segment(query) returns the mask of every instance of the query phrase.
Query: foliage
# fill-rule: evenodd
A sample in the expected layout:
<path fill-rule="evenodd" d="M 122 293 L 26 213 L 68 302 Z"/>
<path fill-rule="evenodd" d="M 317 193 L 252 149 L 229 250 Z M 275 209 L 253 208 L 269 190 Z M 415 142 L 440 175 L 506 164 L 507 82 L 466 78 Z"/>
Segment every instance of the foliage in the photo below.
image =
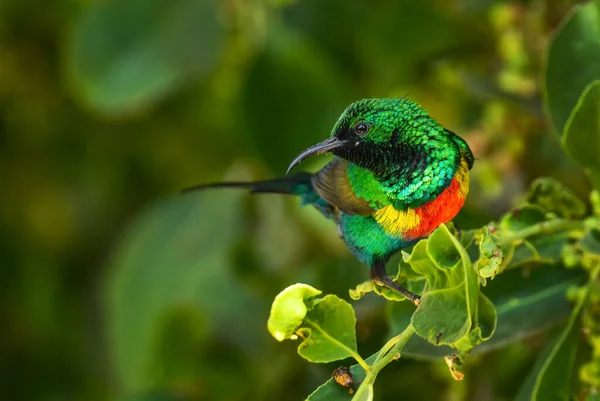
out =
<path fill-rule="evenodd" d="M 516 400 L 561 400 L 569 398 L 574 388 L 581 394 L 596 394 L 600 380 L 600 366 L 597 316 L 600 263 L 599 220 L 597 215 L 581 219 L 585 214 L 585 205 L 559 183 L 551 179 L 541 179 L 533 183 L 527 202 L 503 216 L 498 223 L 491 223 L 478 230 L 471 230 L 454 234 L 443 224 L 426 239 L 415 245 L 410 254 L 404 253 L 397 278 L 399 283 L 411 289 L 421 285 L 423 290 L 421 301 L 402 332 L 388 341 L 377 353 L 366 360 L 374 360 L 370 365 L 354 352 L 340 355 L 339 360 L 352 356 L 364 370 L 360 377 L 360 386 L 355 394 L 333 389 L 337 384 L 331 379 L 309 396 L 309 400 L 329 399 L 373 400 L 373 383 L 380 370 L 388 363 L 400 357 L 411 336 L 415 334 L 436 347 L 447 346 L 445 359 L 453 379 L 462 380 L 467 356 L 480 344 L 492 338 L 497 325 L 497 309 L 481 289 L 492 279 L 510 269 L 536 269 L 531 265 L 544 261 L 570 268 L 583 268 L 589 275 L 585 284 L 577 289 L 570 288 L 576 303 L 564 328 L 542 353 L 517 396 Z M 599 143 L 600 139 L 600 120 L 598 116 L 600 94 L 594 57 L 600 55 L 598 51 L 590 51 L 589 46 L 597 46 L 600 30 L 600 4 L 592 3 L 576 8 L 557 33 L 550 46 L 548 59 L 546 96 L 550 114 L 562 134 L 562 146 L 574 160 L 586 168 L 596 188 L 600 189 Z M 595 354 L 582 366 L 579 361 L 580 385 L 571 383 L 582 324 L 588 335 Z M 321 314 L 317 325 L 324 326 L 340 317 L 334 309 L 328 314 Z M 288 308 L 275 301 L 271 310 L 271 317 L 288 315 Z M 351 293 L 357 300 L 375 287 L 367 282 Z M 505 330 L 501 340 L 506 344 L 519 338 L 519 330 Z M 536 313 L 552 314 L 553 303 L 537 304 Z M 590 200 L 594 210 L 598 211 L 598 193 L 594 192 Z M 568 69 L 574 82 L 558 79 L 557 74 L 566 74 Z M 294 330 L 299 330 L 306 320 L 298 321 Z M 565 54 L 574 50 L 566 65 Z M 573 59 L 580 59 L 581 66 L 572 64 Z M 292 330 L 285 338 L 297 338 Z M 300 355 L 313 362 L 320 361 L 308 358 L 299 350 Z M 329 336 L 335 340 L 337 334 L 332 331 Z M 577 102 L 568 101 L 569 97 L 578 98 Z M 391 301 L 401 301 L 395 296 L 391 296 Z M 356 364 L 350 371 L 358 373 Z M 538 294 L 526 294 L 536 299 Z M 349 334 L 341 331 L 340 338 Z M 529 318 L 523 314 L 520 319 Z"/>
<path fill-rule="evenodd" d="M 4 187 L 0 199 L 0 257 L 4 270 L 0 311 L 4 323 L 2 388 L 5 399 L 171 400 L 310 399 L 451 399 L 552 399 L 568 395 L 591 400 L 600 388 L 600 291 L 597 280 L 600 245 L 600 196 L 589 184 L 600 190 L 598 158 L 599 2 L 567 0 L 428 1 L 256 0 L 128 0 L 31 2 L 0 2 L 0 175 Z M 348 255 L 333 226 L 314 211 L 300 208 L 294 200 L 214 191 L 185 197 L 174 194 L 187 185 L 224 179 L 259 179 L 280 175 L 297 151 L 325 137 L 344 106 L 360 97 L 407 96 L 419 102 L 444 125 L 467 139 L 476 156 L 467 204 L 457 219 L 391 262 L 398 282 L 425 296 L 419 309 L 365 280 L 368 272 Z M 350 366 L 355 388 L 345 388 L 327 379 L 338 366 Z M 303 294 L 273 305 L 269 320 L 269 303 L 284 289 Z M 274 326 L 287 339 L 279 343 L 268 334 Z"/>
<path fill-rule="evenodd" d="M 405 254 L 400 269 L 413 269 L 410 274 L 399 275 L 400 283 L 406 285 L 401 277 L 410 277 L 413 282 L 424 276 L 426 280 L 422 301 L 399 336 L 391 338 L 380 351 L 366 360 L 374 360 L 360 377 L 362 385 L 370 389 L 377 374 L 381 369 L 381 359 L 390 354 L 395 356 L 384 361 L 389 362 L 402 354 L 404 345 L 409 349 L 408 356 L 435 357 L 438 353 L 436 348 L 424 346 L 422 342 L 411 351 L 406 338 L 399 346 L 399 338 L 415 334 L 436 347 L 447 346 L 443 351 L 452 376 L 459 381 L 464 377 L 463 369 L 467 356 L 490 339 L 505 346 L 543 328 L 545 322 L 535 319 L 531 314 L 558 317 L 556 303 L 549 300 L 549 286 L 537 287 L 527 286 L 511 296 L 508 308 L 500 302 L 495 305 L 484 295 L 488 270 L 475 268 L 483 262 L 490 265 L 490 258 L 497 258 L 495 280 L 501 280 L 505 272 L 515 269 L 526 271 L 552 268 L 547 262 L 560 265 L 564 263 L 561 250 L 580 246 L 577 240 L 583 240 L 590 227 L 600 227 L 600 221 L 594 216 L 581 220 L 567 219 L 551 210 L 562 210 L 564 215 L 574 215 L 580 205 L 566 189 L 556 182 L 546 179 L 534 183 L 529 201 L 538 201 L 539 186 L 551 187 L 554 203 L 545 198 L 541 204 L 527 203 L 507 213 L 499 223 L 491 223 L 483 228 L 453 235 L 445 225 L 440 226 L 428 239 L 420 241 L 409 254 Z M 519 399 L 563 399 L 569 394 L 571 387 L 569 371 L 573 368 L 583 307 L 588 301 L 596 276 L 600 270 L 600 258 L 582 249 L 575 260 L 570 259 L 568 263 L 580 265 L 587 259 L 592 276 L 586 285 L 578 290 L 577 305 L 572 312 L 564 310 L 570 317 L 564 330 L 541 357 L 518 396 Z M 336 384 L 330 380 L 312 394 L 308 399 L 350 399 L 350 395 L 339 389 L 335 391 Z M 557 284 L 564 285 L 556 295 L 564 301 L 566 292 L 584 283 L 585 274 L 571 274 L 572 280 L 565 286 L 565 276 L 560 277 Z M 287 316 L 294 308 L 276 301 L 271 308 L 271 320 L 276 316 Z M 322 316 L 317 325 L 326 325 L 328 321 L 341 319 L 334 309 Z M 543 257 L 543 246 L 559 250 L 554 259 Z M 353 356 L 359 364 L 352 367 L 353 371 L 364 364 L 363 358 L 352 354 L 342 354 L 338 360 Z M 494 337 L 497 321 L 497 308 L 502 311 L 498 315 L 501 319 L 499 324 L 507 326 L 498 333 L 502 337 Z M 530 251 L 526 257 L 515 257 L 521 245 Z M 521 323 L 524 319 L 534 319 L 535 324 L 524 330 Z M 532 299 L 545 301 L 536 303 L 534 309 L 523 307 Z M 300 349 L 307 346 L 303 343 L 298 350 L 300 355 L 313 362 L 317 361 L 306 357 Z M 363 399 L 360 387 L 353 399 Z M 298 330 L 305 322 L 299 319 L 294 330 Z M 488 352 L 493 347 L 485 347 L 478 352 Z M 296 338 L 291 330 L 286 338 Z M 573 241 L 564 242 L 565 236 Z M 330 337 L 337 337 L 332 331 Z M 349 336 L 342 332 L 339 336 Z"/>

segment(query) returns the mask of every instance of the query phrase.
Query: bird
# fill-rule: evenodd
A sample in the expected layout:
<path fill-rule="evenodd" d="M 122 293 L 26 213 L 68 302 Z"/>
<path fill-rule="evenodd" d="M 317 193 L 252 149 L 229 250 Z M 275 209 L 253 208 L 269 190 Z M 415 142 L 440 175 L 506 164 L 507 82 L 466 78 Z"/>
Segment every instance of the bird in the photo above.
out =
<path fill-rule="evenodd" d="M 299 196 L 303 205 L 311 205 L 336 224 L 341 237 L 352 254 L 370 269 L 370 279 L 380 286 L 389 288 L 405 297 L 416 305 L 420 304 L 420 296 L 409 291 L 397 283 L 387 274 L 386 265 L 391 256 L 427 237 L 440 225 L 451 221 L 463 206 L 469 190 L 470 172 L 474 162 L 473 153 L 464 139 L 444 127 L 416 102 L 404 97 L 400 98 L 370 98 L 357 101 L 347 107 L 334 125 L 328 138 L 302 151 L 290 164 L 285 175 L 274 179 L 245 182 L 222 182 L 202 184 L 184 189 L 185 193 L 212 188 L 245 188 L 251 193 L 273 193 Z M 335 157 L 318 171 L 289 174 L 291 170 L 307 159 L 329 153 Z"/>

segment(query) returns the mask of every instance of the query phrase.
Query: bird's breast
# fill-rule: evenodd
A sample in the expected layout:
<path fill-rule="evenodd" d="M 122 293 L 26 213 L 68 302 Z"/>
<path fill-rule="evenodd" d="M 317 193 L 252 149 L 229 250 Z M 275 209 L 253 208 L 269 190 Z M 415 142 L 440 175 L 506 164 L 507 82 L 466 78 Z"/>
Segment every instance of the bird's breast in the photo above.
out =
<path fill-rule="evenodd" d="M 461 163 L 453 179 L 446 189 L 436 198 L 414 209 L 399 210 L 390 205 L 384 207 L 375 211 L 372 215 L 388 234 L 405 239 L 419 239 L 427 236 L 436 229 L 439 225 L 451 221 L 461 209 L 464 204 L 469 188 L 469 170 L 466 162 L 463 158 Z"/>

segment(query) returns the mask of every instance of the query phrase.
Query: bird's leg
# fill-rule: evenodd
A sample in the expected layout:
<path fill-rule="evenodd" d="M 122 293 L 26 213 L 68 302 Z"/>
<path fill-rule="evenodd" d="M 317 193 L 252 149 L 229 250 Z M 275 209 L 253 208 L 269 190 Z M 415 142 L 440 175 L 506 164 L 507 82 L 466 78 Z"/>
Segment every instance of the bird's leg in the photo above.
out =
<path fill-rule="evenodd" d="M 458 225 L 454 222 L 453 222 L 456 232 L 456 237 L 460 242 L 462 238 L 462 232 Z"/>
<path fill-rule="evenodd" d="M 387 274 L 384 261 L 378 260 L 371 266 L 370 274 L 371 280 L 376 283 L 380 285 L 384 286 L 402 295 L 412 302 L 416 305 L 419 305 L 420 301 L 420 296 L 413 293 L 404 288 L 391 279 Z"/>

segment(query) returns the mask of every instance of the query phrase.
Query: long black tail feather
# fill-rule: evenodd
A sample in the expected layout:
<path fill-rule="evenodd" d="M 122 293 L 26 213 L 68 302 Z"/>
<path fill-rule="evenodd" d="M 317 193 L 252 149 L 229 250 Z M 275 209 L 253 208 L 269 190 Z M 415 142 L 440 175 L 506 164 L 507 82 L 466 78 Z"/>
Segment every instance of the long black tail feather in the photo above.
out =
<path fill-rule="evenodd" d="M 252 193 L 267 193 L 290 194 L 300 195 L 305 191 L 309 190 L 312 173 L 301 172 L 291 175 L 268 180 L 264 180 L 251 182 L 222 182 L 202 184 L 186 188 L 181 191 L 184 193 L 199 191 L 207 189 L 224 188 L 234 188 L 247 189 Z"/>

